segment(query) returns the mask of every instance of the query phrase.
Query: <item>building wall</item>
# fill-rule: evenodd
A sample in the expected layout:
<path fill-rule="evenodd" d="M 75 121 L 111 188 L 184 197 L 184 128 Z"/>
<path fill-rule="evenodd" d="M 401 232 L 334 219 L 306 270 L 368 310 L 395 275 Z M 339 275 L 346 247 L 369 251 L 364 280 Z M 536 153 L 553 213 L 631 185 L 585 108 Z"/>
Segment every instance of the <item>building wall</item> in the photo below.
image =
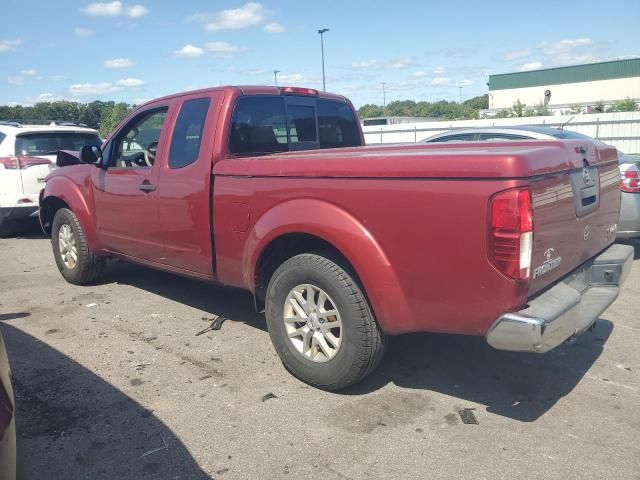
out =
<path fill-rule="evenodd" d="M 564 108 L 570 104 L 576 104 L 595 103 L 601 100 L 606 103 L 624 99 L 628 97 L 633 99 L 640 100 L 640 77 L 630 77 L 628 78 L 614 79 L 564 84 L 551 85 L 509 89 L 493 90 L 489 92 L 489 109 L 495 109 L 512 108 L 514 102 L 518 100 L 528 106 L 532 107 L 544 100 L 544 90 L 551 90 L 550 106 L 560 106 Z"/>

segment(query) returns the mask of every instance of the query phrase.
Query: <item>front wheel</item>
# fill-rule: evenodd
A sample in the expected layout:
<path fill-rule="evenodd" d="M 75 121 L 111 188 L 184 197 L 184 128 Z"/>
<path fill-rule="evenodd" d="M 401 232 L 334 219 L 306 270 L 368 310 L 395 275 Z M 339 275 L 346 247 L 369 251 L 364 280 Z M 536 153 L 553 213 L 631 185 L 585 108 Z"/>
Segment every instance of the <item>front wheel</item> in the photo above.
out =
<path fill-rule="evenodd" d="M 316 254 L 300 254 L 286 261 L 274 273 L 268 287 L 266 303 L 266 318 L 271 339 L 284 365 L 291 373 L 305 382 L 326 390 L 338 390 L 359 382 L 374 369 L 383 357 L 386 336 L 378 327 L 366 298 L 358 284 L 347 270 L 329 258 Z"/>
<path fill-rule="evenodd" d="M 83 285 L 94 283 L 102 273 L 106 262 L 105 258 L 96 256 L 87 243 L 84 232 L 75 214 L 70 209 L 62 208 L 56 212 L 53 222 L 51 239 L 55 260 L 59 270 L 64 278 L 70 283 L 78 285 Z"/>

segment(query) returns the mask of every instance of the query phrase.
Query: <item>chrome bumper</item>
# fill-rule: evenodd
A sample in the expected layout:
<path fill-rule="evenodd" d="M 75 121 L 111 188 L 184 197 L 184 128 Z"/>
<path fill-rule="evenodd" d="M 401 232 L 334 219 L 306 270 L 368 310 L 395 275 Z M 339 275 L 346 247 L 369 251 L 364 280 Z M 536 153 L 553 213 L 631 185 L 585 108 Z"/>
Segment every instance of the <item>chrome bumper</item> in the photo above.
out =
<path fill-rule="evenodd" d="M 550 350 L 561 344 L 571 337 L 587 330 L 617 297 L 621 286 L 628 276 L 634 257 L 634 248 L 627 245 L 614 244 L 551 288 L 528 302 L 528 308 L 500 316 L 486 334 L 487 342 L 496 349 L 514 351 L 535 352 L 542 353 Z"/>

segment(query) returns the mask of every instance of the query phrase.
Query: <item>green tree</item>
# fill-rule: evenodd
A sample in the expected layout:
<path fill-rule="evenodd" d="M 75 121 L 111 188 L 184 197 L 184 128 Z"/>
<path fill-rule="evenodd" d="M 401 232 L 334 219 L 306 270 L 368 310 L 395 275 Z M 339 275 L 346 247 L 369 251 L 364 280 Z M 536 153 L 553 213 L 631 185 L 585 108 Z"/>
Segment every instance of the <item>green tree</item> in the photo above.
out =
<path fill-rule="evenodd" d="M 581 105 L 577 104 L 571 104 L 568 112 L 566 113 L 570 114 L 574 114 L 574 115 L 583 113 L 582 112 L 583 108 Z"/>
<path fill-rule="evenodd" d="M 638 110 L 638 104 L 634 100 L 628 97 L 626 99 L 614 102 L 606 111 L 613 112 L 630 112 Z"/>
<path fill-rule="evenodd" d="M 512 116 L 518 117 L 522 117 L 525 116 L 526 106 L 526 105 L 521 102 L 519 98 L 513 103 L 512 112 Z"/>
<path fill-rule="evenodd" d="M 104 111 L 99 127 L 100 135 L 104 138 L 106 138 L 128 114 L 130 110 L 129 106 L 126 103 L 123 102 L 111 105 Z"/>
<path fill-rule="evenodd" d="M 383 107 L 373 104 L 366 104 L 358 109 L 358 114 L 360 118 L 367 118 L 384 116 L 385 114 Z"/>

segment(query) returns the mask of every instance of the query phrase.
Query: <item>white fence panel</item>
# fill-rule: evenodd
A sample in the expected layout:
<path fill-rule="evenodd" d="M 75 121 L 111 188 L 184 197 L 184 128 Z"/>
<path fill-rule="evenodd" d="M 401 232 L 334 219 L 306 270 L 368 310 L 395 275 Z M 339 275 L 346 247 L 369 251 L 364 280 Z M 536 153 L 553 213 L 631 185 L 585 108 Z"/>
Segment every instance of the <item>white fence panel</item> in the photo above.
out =
<path fill-rule="evenodd" d="M 640 154 L 640 112 L 617 112 L 611 113 L 554 116 L 540 117 L 526 117 L 499 119 L 489 119 L 412 123 L 378 126 L 369 126 L 363 127 L 365 138 L 367 144 L 394 143 L 413 143 L 437 134 L 453 129 L 472 127 L 491 127 L 523 125 L 542 125 L 557 127 L 567 122 L 565 129 L 585 134 L 615 146 L 623 152 L 631 154 Z"/>

